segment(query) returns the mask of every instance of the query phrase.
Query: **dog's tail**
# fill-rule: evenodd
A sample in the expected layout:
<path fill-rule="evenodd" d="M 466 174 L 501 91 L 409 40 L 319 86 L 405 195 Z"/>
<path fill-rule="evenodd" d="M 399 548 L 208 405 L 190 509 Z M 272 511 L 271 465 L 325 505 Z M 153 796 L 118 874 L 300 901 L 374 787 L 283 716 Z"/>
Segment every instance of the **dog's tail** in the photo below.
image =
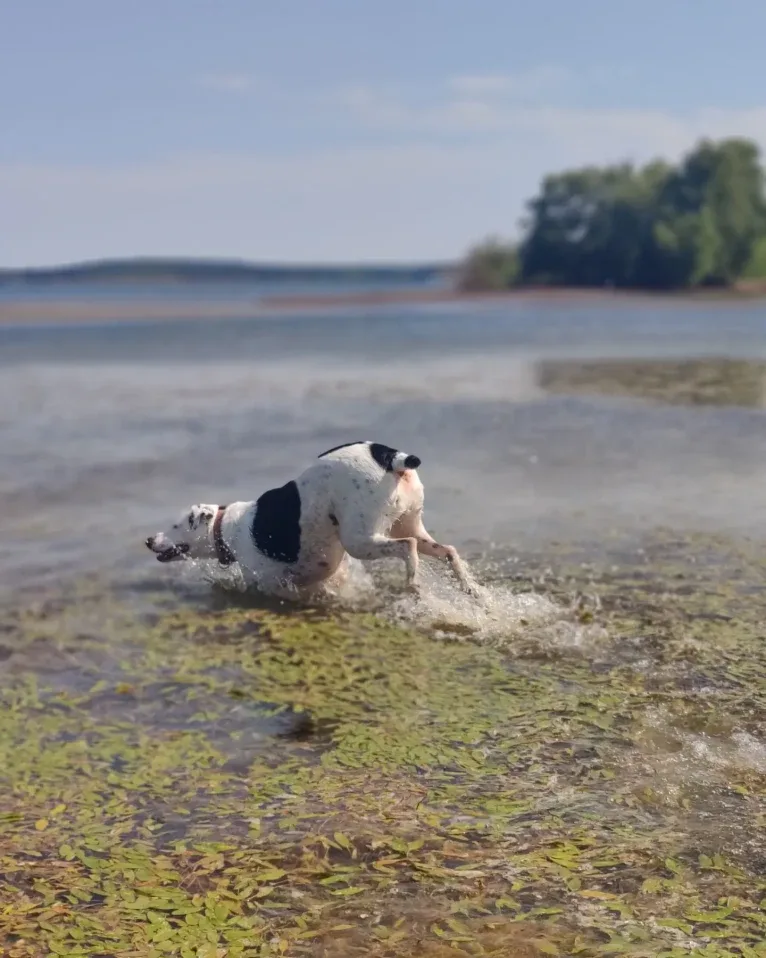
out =
<path fill-rule="evenodd" d="M 406 469 L 417 469 L 421 464 L 421 459 L 417 456 L 406 453 L 380 443 L 361 440 L 343 444 L 327 450 L 317 458 L 321 458 L 336 453 L 354 446 L 367 446 L 373 459 L 386 471 L 402 471 Z"/>
<path fill-rule="evenodd" d="M 343 449 L 348 449 L 354 446 L 367 446 L 372 457 L 379 466 L 387 472 L 400 472 L 404 469 L 417 469 L 420 464 L 420 458 L 385 445 L 381 442 L 373 442 L 363 439 L 359 439 L 355 442 L 345 442 L 339 446 L 333 446 L 332 449 L 327 449 L 317 458 L 321 459 Z"/>
<path fill-rule="evenodd" d="M 372 442 L 369 447 L 372 457 L 381 467 L 387 471 L 402 471 L 405 469 L 416 469 L 421 465 L 421 461 L 419 457 L 392 448 L 379 443 Z"/>
<path fill-rule="evenodd" d="M 399 471 L 406 469 L 417 469 L 421 464 L 421 459 L 414 455 L 399 451 L 397 451 L 392 461 L 392 470 Z"/>

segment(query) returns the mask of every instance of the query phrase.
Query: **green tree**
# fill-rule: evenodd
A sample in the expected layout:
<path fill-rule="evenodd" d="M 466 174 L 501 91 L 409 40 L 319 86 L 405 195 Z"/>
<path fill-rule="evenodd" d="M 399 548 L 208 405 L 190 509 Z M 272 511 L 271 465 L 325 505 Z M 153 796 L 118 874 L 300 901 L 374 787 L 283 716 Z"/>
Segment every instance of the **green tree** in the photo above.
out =
<path fill-rule="evenodd" d="M 471 249 L 460 271 L 459 286 L 463 291 L 486 291 L 506 289 L 514 285 L 519 275 L 519 263 L 517 250 L 515 246 L 495 238 L 491 238 Z"/>
<path fill-rule="evenodd" d="M 716 229 L 714 220 L 709 210 L 704 210 L 700 213 L 689 213 L 656 220 L 652 228 L 650 245 L 646 252 L 641 271 L 638 275 L 636 285 L 652 288 L 678 288 L 698 286 L 711 283 L 720 247 L 720 237 Z"/>
<path fill-rule="evenodd" d="M 641 271 L 646 247 L 651 236 L 656 198 L 670 172 L 666 164 L 654 163 L 642 170 L 626 165 L 599 168 L 591 167 L 546 177 L 540 195 L 531 201 L 526 237 L 521 249 L 522 278 L 527 282 L 575 286 L 634 286 L 636 275 Z"/>
<path fill-rule="evenodd" d="M 716 143 L 704 140 L 686 157 L 681 166 L 669 179 L 660 199 L 660 208 L 667 220 L 691 215 L 698 219 L 696 231 L 704 236 L 700 245 L 707 259 L 690 270 L 688 282 L 704 282 L 723 285 L 731 284 L 739 277 L 749 260 L 756 242 L 766 229 L 766 206 L 763 189 L 763 172 L 760 166 L 758 147 L 752 142 L 741 139 L 731 139 Z"/>
<path fill-rule="evenodd" d="M 750 258 L 743 271 L 742 276 L 743 279 L 752 281 L 761 280 L 766 280 L 766 236 L 758 239 L 755 244 Z"/>
<path fill-rule="evenodd" d="M 639 169 L 629 165 L 583 168 L 545 177 L 539 194 L 531 201 L 520 253 L 520 278 L 523 283 L 574 286 L 603 286 L 658 288 L 679 288 L 703 285 L 729 285 L 737 280 L 751 261 L 758 240 L 766 234 L 766 205 L 763 176 L 756 144 L 736 138 L 715 143 L 703 140 L 675 168 L 658 161 Z"/>

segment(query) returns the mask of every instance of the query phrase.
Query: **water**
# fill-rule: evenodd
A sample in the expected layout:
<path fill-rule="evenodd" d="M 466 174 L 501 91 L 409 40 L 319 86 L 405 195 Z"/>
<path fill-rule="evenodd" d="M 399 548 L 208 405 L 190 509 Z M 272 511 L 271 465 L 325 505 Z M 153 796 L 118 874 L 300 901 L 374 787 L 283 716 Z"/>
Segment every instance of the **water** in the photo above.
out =
<path fill-rule="evenodd" d="M 226 321 L 0 328 L 0 663 L 13 707 L 0 710 L 0 763 L 12 781 L 3 803 L 9 847 L 23 849 L 24 871 L 8 856 L 15 888 L 84 889 L 131 944 L 118 948 L 148 954 L 131 905 L 130 881 L 174 890 L 188 909 L 207 887 L 242 889 L 267 862 L 287 872 L 245 908 L 271 943 L 316 934 L 314 954 L 414 955 L 459 929 L 494 954 L 531 956 L 525 936 L 565 954 L 653 954 L 706 946 L 714 926 L 722 947 L 759 942 L 766 804 L 766 658 L 762 638 L 763 545 L 766 535 L 764 390 L 758 366 L 743 405 L 676 405 L 629 396 L 551 394 L 542 386 L 541 361 L 699 357 L 766 359 L 766 304 L 699 304 L 615 299 L 574 305 L 531 300 L 485 306 L 389 307 Z M 191 503 L 249 498 L 292 477 L 321 450 L 354 438 L 377 439 L 421 456 L 428 529 L 469 557 L 486 592 L 481 603 L 460 594 L 443 570 L 425 564 L 423 597 L 403 595 L 401 568 L 359 569 L 326 620 L 316 613 L 210 587 L 203 569 L 155 563 L 142 540 Z M 115 953 L 87 923 L 91 909 L 74 906 L 76 941 L 90 953 Z M 38 930 L 34 910 L 17 927 L 48 942 L 51 910 Z M 216 875 L 189 891 L 167 871 Z M 353 609 L 376 612 L 375 625 L 342 624 Z M 195 934 L 181 918 L 161 934 Z"/>
<path fill-rule="evenodd" d="M 539 386 L 536 362 L 557 357 L 716 355 L 755 357 L 766 355 L 766 309 L 761 303 L 725 306 L 519 303 L 492 307 L 393 307 L 333 314 L 209 322 L 115 323 L 98 327 L 0 328 L 0 589 L 16 588 L 67 572 L 109 567 L 124 572 L 147 564 L 141 539 L 188 503 L 255 498 L 264 488 L 292 477 L 321 450 L 354 437 L 369 437 L 418 453 L 427 490 L 427 519 L 436 534 L 471 552 L 495 545 L 511 547 L 518 538 L 591 533 L 612 526 L 678 525 L 760 530 L 766 517 L 766 488 L 761 480 L 766 453 L 762 414 L 759 409 L 673 408 L 614 399 L 548 396 Z"/>
<path fill-rule="evenodd" d="M 437 276 L 429 279 L 375 278 L 354 279 L 347 277 L 339 279 L 331 275 L 325 279 L 286 279 L 281 277 L 268 280 L 243 279 L 229 284 L 211 280 L 119 281 L 84 281 L 49 280 L 30 284 L 18 279 L 9 281 L 0 275 L 0 305 L 34 302 L 63 303 L 94 302 L 133 303 L 139 306 L 144 303 L 181 302 L 217 302 L 224 296 L 227 302 L 238 301 L 256 303 L 266 297 L 312 296 L 322 292 L 363 293 L 413 289 L 418 290 L 444 288 L 449 280 Z"/>

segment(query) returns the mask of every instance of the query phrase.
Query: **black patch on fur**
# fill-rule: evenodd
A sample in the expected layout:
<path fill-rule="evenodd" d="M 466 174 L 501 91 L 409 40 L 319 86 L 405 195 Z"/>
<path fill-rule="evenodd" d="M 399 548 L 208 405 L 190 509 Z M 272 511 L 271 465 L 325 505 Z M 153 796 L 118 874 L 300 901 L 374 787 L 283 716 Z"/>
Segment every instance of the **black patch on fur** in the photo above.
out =
<path fill-rule="evenodd" d="M 344 443 L 332 448 L 327 450 L 318 456 L 317 458 L 321 458 L 331 453 L 340 449 L 359 444 L 363 444 L 365 442 L 362 440 L 358 441 L 355 441 Z"/>
<path fill-rule="evenodd" d="M 330 514 L 329 518 L 332 523 L 335 527 L 339 527 L 339 522 L 336 516 L 332 514 Z"/>
<path fill-rule="evenodd" d="M 405 459 L 404 464 L 405 468 L 412 469 L 417 469 L 421 464 L 421 459 L 414 455 L 408 455 Z"/>
<path fill-rule="evenodd" d="M 256 548 L 267 557 L 290 564 L 297 562 L 300 554 L 301 534 L 300 530 L 301 502 L 296 482 L 292 480 L 281 487 L 267 491 L 258 498 L 254 517 L 251 528 L 251 534 Z"/>
<path fill-rule="evenodd" d="M 214 514 L 208 509 L 196 508 L 189 513 L 188 520 L 189 528 L 192 529 L 198 528 L 202 522 L 208 523 L 214 518 Z"/>
<path fill-rule="evenodd" d="M 370 453 L 377 464 L 386 471 L 392 471 L 394 458 L 397 454 L 398 450 L 382 444 L 374 442 L 370 444 Z"/>

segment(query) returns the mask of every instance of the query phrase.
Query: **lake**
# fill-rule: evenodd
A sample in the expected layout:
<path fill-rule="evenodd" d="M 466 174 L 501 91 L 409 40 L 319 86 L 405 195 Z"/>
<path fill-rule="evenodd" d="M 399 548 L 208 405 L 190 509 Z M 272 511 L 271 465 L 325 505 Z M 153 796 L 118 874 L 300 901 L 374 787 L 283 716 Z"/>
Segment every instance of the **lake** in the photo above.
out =
<path fill-rule="evenodd" d="M 719 942 L 708 954 L 761 954 L 766 812 L 766 659 L 761 632 L 766 511 L 765 302 L 680 302 L 613 297 L 589 302 L 541 300 L 379 307 L 220 320 L 0 327 L 0 597 L 0 663 L 7 702 L 0 747 L 8 798 L 0 855 L 13 887 L 13 937 L 108 954 L 177 953 L 214 945 L 232 954 L 548 954 L 681 954 Z M 292 477 L 324 449 L 356 438 L 378 440 L 420 456 L 428 530 L 465 553 L 488 592 L 481 608 L 459 595 L 443 572 L 430 568 L 422 600 L 401 595 L 398 568 L 371 569 L 330 607 L 309 610 L 227 591 L 205 569 L 154 563 L 142 541 L 192 503 L 249 499 Z M 136 923 L 135 902 L 143 899 L 151 921 Z"/>

